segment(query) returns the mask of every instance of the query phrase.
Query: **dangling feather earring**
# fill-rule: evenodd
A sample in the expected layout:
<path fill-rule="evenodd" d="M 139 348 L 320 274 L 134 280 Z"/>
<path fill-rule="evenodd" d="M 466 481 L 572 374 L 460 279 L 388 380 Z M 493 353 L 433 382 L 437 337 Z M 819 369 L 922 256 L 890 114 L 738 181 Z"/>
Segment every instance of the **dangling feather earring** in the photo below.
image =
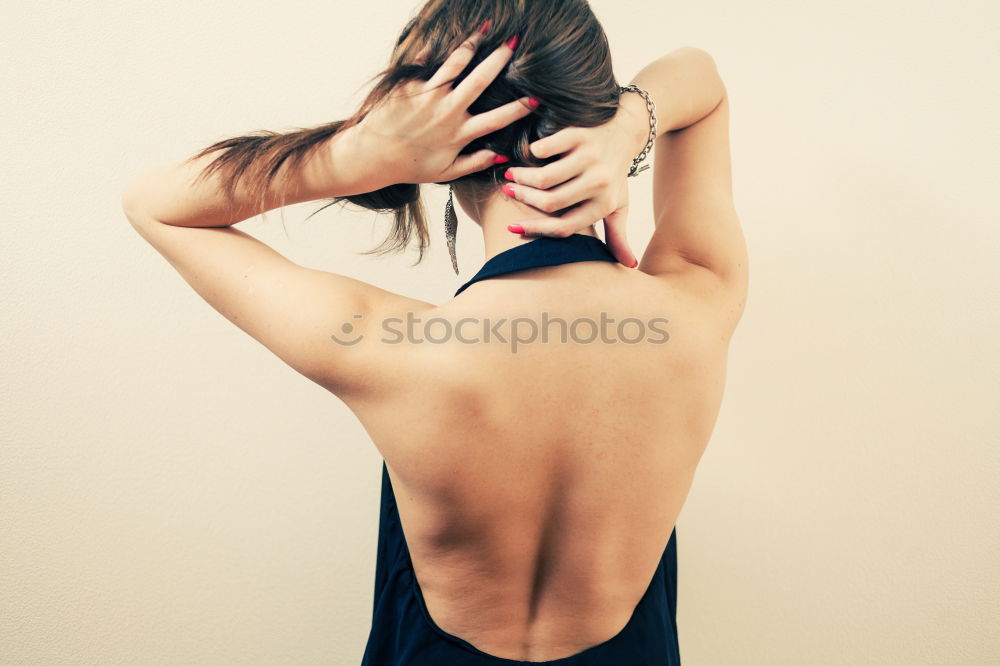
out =
<path fill-rule="evenodd" d="M 453 188 L 449 183 L 449 195 L 445 210 L 445 232 L 452 265 L 456 275 L 460 274 L 459 273 L 456 254 L 456 237 L 458 220 L 454 209 Z"/>

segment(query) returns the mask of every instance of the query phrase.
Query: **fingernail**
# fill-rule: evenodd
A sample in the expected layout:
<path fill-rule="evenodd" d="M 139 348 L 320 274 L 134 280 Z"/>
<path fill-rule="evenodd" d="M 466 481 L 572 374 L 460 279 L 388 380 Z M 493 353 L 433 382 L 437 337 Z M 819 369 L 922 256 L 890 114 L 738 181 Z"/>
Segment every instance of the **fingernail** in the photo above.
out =
<path fill-rule="evenodd" d="M 496 155 L 493 159 L 493 164 L 497 165 L 506 163 L 510 161 L 508 157 L 501 155 Z"/>
<path fill-rule="evenodd" d="M 480 34 L 486 35 L 488 32 L 489 28 L 491 24 L 491 19 L 487 19 L 479 30 Z"/>
<path fill-rule="evenodd" d="M 635 264 L 630 267 L 634 269 L 639 265 L 639 261 L 640 260 L 636 259 Z"/>
<path fill-rule="evenodd" d="M 514 189 L 510 184 L 506 184 L 500 189 L 507 195 L 513 198 L 515 195 Z"/>
<path fill-rule="evenodd" d="M 525 233 L 522 225 L 512 224 L 507 227 L 510 232 L 517 234 L 523 234 Z"/>
<path fill-rule="evenodd" d="M 511 169 L 507 169 L 504 174 L 504 178 L 510 181 L 516 181 Z"/>
<path fill-rule="evenodd" d="M 519 36 L 514 36 L 507 42 L 507 46 L 512 50 L 516 49 L 519 42 Z"/>
<path fill-rule="evenodd" d="M 540 101 L 535 98 L 531 97 L 529 97 L 528 103 L 532 108 L 536 108 L 540 105 Z"/>

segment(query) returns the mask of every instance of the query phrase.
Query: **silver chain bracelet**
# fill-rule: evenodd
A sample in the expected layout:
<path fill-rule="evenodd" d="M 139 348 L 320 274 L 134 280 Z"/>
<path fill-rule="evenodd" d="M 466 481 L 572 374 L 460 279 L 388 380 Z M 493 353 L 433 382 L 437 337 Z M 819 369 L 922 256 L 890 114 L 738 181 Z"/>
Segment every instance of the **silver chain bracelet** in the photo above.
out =
<path fill-rule="evenodd" d="M 655 104 L 648 92 L 634 84 L 629 84 L 631 85 L 619 87 L 619 94 L 623 94 L 627 92 L 634 92 L 640 94 L 645 100 L 650 117 L 650 134 L 646 145 L 642 151 L 633 161 L 628 177 L 633 177 L 649 168 L 649 164 L 644 165 L 640 169 L 639 164 L 644 161 L 653 147 L 655 139 L 657 135 L 657 120 L 655 112 Z"/>

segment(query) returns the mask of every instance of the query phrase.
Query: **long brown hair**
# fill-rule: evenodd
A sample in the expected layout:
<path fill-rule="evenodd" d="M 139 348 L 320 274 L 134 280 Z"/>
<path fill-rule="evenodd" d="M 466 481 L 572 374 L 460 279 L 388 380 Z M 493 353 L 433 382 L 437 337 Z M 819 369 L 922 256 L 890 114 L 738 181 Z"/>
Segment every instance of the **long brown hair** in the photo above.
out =
<path fill-rule="evenodd" d="M 404 28 L 397 41 L 389 66 L 370 80 L 379 79 L 356 113 L 348 119 L 282 134 L 266 130 L 218 141 L 188 159 L 192 161 L 218 150 L 222 152 L 202 171 L 201 178 L 219 171 L 224 193 L 232 200 L 238 182 L 261 201 L 284 162 L 289 161 L 286 175 L 334 134 L 358 123 L 402 81 L 412 79 L 429 80 L 447 57 L 489 18 L 491 25 L 472 62 L 455 81 L 455 85 L 500 44 L 516 34 L 520 36 L 519 46 L 508 65 L 468 110 L 471 114 L 481 113 L 527 95 L 540 99 L 542 105 L 532 114 L 467 145 L 462 154 L 486 148 L 511 158 L 509 163 L 465 176 L 453 182 L 477 199 L 493 193 L 503 181 L 501 175 L 509 166 L 540 166 L 556 158 L 540 160 L 530 154 L 528 144 L 567 126 L 591 127 L 605 123 L 615 115 L 619 99 L 618 84 L 614 76 L 606 34 L 586 0 L 429 0 Z M 428 230 L 418 184 L 397 184 L 369 193 L 334 198 L 314 213 L 336 203 L 349 202 L 370 210 L 394 213 L 394 224 L 386 240 L 368 253 L 380 254 L 405 250 L 416 238 L 420 261 L 428 244 Z M 426 46 L 428 50 L 422 64 L 414 64 L 418 54 Z"/>

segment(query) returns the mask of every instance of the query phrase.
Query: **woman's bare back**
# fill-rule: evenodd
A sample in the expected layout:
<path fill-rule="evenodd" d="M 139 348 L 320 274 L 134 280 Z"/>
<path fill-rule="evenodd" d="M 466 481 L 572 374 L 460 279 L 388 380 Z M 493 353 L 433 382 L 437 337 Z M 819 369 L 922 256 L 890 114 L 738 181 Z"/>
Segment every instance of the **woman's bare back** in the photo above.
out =
<path fill-rule="evenodd" d="M 379 366 L 393 369 L 377 397 L 349 402 L 386 460 L 415 573 L 430 615 L 440 628 L 497 657 L 535 661 L 562 658 L 608 640 L 625 626 L 650 582 L 681 508 L 717 417 L 723 391 L 728 335 L 714 306 L 690 293 L 683 277 L 656 277 L 606 262 L 584 262 L 526 270 L 481 281 L 445 305 L 416 312 L 409 341 L 385 334 L 378 343 Z M 535 340 L 529 323 L 517 324 L 519 345 L 513 346 L 515 318 L 535 321 Z M 543 343 L 540 331 L 548 321 L 549 338 Z M 406 321 L 406 312 L 388 313 Z M 401 324 L 382 330 L 405 331 Z M 455 326 L 464 319 L 458 340 Z"/>

